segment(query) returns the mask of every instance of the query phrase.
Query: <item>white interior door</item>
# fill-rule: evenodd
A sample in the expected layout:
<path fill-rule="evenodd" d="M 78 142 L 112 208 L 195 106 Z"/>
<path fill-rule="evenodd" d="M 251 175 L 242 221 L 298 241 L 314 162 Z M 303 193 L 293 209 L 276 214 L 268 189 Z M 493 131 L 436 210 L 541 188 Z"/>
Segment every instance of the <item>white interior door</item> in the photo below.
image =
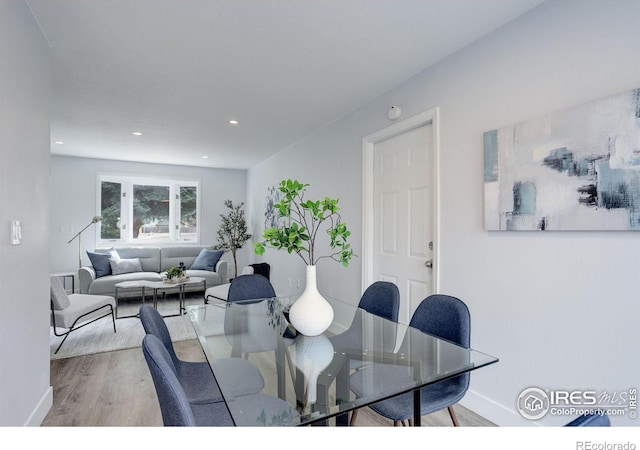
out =
<path fill-rule="evenodd" d="M 420 116 L 395 125 L 378 133 L 372 137 L 365 138 L 366 168 L 370 172 L 366 178 L 369 182 L 365 189 L 365 206 L 372 209 L 364 214 L 372 219 L 364 234 L 368 242 L 366 246 L 368 251 L 364 280 L 366 285 L 378 280 L 391 281 L 399 287 L 401 298 L 399 322 L 408 323 L 414 310 L 425 297 L 437 291 L 437 188 L 437 135 L 434 122 L 434 112 Z"/>

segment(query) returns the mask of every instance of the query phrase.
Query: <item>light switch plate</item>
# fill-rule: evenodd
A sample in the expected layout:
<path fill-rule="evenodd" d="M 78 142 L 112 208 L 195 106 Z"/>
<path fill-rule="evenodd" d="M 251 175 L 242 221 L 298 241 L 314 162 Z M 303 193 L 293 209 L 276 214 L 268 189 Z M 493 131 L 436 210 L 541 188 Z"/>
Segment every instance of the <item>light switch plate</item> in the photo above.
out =
<path fill-rule="evenodd" d="M 19 220 L 12 220 L 11 223 L 11 244 L 14 245 L 20 245 L 21 243 L 22 238 L 21 225 L 21 221 Z"/>

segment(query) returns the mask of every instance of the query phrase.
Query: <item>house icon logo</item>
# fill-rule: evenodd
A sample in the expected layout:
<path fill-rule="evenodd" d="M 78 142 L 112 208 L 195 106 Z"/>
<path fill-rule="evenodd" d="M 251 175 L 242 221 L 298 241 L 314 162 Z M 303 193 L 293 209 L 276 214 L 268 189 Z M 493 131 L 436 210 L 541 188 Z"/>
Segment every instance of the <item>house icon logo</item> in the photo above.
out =
<path fill-rule="evenodd" d="M 538 388 L 532 387 L 522 391 L 517 400 L 517 408 L 521 415 L 526 418 L 532 420 L 536 420 L 541 418 L 549 412 L 550 401 L 548 395 L 542 390 Z"/>

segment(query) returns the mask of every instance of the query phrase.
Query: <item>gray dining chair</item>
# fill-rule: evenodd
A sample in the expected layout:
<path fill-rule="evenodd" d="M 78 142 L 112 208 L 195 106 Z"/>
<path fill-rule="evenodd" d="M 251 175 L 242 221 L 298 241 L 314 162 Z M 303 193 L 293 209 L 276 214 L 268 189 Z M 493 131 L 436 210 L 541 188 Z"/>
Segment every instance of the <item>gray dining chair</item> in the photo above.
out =
<path fill-rule="evenodd" d="M 67 293 L 60 278 L 53 275 L 50 279 L 50 295 L 51 319 L 54 335 L 58 337 L 64 337 L 54 352 L 56 355 L 61 347 L 72 332 L 103 318 L 111 316 L 114 332 L 116 334 L 115 312 L 115 300 L 113 296 Z M 59 333 L 57 328 L 64 328 L 66 331 Z"/>
<path fill-rule="evenodd" d="M 156 336 L 164 345 L 176 368 L 176 373 L 186 393 L 187 397 L 192 404 L 199 404 L 219 401 L 223 399 L 218 382 L 212 372 L 212 365 L 219 380 L 228 380 L 225 385 L 233 386 L 233 390 L 226 391 L 228 396 L 238 396 L 257 393 L 264 389 L 264 380 L 260 372 L 255 365 L 246 359 L 236 358 L 222 358 L 214 362 L 210 366 L 208 362 L 194 362 L 181 360 L 176 354 L 170 334 L 163 317 L 156 309 L 145 303 L 140 309 L 140 319 L 146 333 Z"/>
<path fill-rule="evenodd" d="M 200 404 L 194 404 L 190 402 L 177 375 L 177 369 L 171 356 L 162 342 L 154 335 L 148 334 L 143 338 L 142 345 L 143 353 L 153 380 L 161 411 L 164 426 L 233 426 L 234 423 L 224 401 L 212 402 Z"/>
<path fill-rule="evenodd" d="M 458 298 L 446 295 L 436 294 L 425 298 L 415 311 L 409 325 L 423 332 L 457 344 L 465 348 L 470 348 L 470 314 L 466 305 Z M 463 398 L 468 389 L 470 375 L 468 373 L 421 388 L 421 397 L 420 412 L 422 416 L 447 408 L 454 425 L 459 425 L 453 406 Z M 400 377 L 409 375 L 407 372 L 408 368 L 389 364 L 374 363 L 350 376 L 350 389 L 358 396 L 364 395 L 365 377 L 381 388 L 387 384 L 391 384 Z M 371 405 L 371 409 L 381 415 L 394 421 L 394 426 L 404 425 L 407 420 L 412 424 L 414 415 L 413 402 L 414 394 L 409 392 Z M 409 340 L 406 337 L 398 353 L 403 352 L 403 348 Z"/>
<path fill-rule="evenodd" d="M 264 275 L 256 274 L 248 274 L 239 276 L 233 279 L 229 288 L 227 299 L 228 302 L 231 302 L 247 300 L 272 298 L 276 296 L 274 289 L 269 280 Z"/>

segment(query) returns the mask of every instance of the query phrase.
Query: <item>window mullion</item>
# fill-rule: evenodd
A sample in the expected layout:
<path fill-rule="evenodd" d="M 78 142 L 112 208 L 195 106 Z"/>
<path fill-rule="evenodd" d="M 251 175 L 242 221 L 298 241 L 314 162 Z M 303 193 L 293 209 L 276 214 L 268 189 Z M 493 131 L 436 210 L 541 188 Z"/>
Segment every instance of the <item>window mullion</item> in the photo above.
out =
<path fill-rule="evenodd" d="M 169 199 L 170 197 L 169 208 L 169 237 L 170 241 L 175 242 L 178 240 L 179 233 L 176 230 L 176 226 L 177 222 L 176 219 L 177 209 L 178 211 L 177 205 L 178 203 L 176 199 L 177 194 L 176 189 L 176 184 L 171 184 L 170 186 Z"/>
<path fill-rule="evenodd" d="M 124 237 L 125 242 L 131 243 L 133 239 L 132 231 L 133 203 L 133 199 L 132 184 L 130 180 L 123 181 L 124 191 L 123 189 L 122 208 L 123 217 L 122 226 L 122 230 Z"/>

